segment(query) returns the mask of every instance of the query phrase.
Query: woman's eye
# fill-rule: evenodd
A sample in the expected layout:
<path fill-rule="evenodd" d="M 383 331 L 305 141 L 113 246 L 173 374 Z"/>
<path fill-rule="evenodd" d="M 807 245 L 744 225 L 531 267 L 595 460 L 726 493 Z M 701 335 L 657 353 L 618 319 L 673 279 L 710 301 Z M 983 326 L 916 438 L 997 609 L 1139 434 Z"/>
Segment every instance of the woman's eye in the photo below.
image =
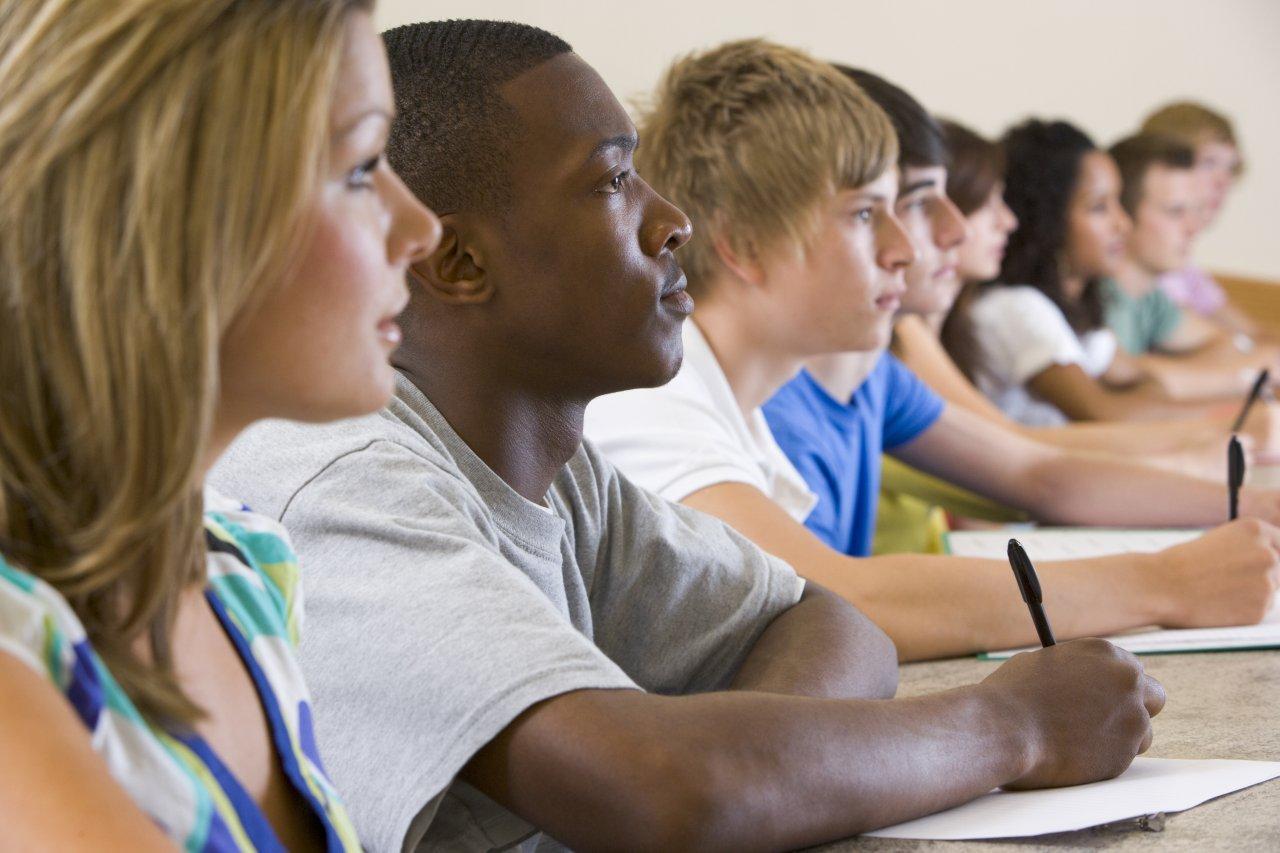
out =
<path fill-rule="evenodd" d="M 873 208 L 863 208 L 855 211 L 853 215 L 856 220 L 860 222 L 868 223 L 872 221 L 873 213 Z"/>
<path fill-rule="evenodd" d="M 348 173 L 347 180 L 348 186 L 352 188 L 368 188 L 372 186 L 372 173 L 377 169 L 382 155 L 378 155 L 363 163 Z"/>

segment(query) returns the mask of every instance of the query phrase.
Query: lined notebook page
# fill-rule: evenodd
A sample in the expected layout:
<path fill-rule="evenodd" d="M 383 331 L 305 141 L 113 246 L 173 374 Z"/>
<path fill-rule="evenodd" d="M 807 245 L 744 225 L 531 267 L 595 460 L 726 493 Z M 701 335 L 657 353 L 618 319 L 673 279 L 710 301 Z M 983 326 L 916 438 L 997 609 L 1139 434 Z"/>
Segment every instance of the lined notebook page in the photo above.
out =
<path fill-rule="evenodd" d="M 1280 763 L 1236 760 L 1187 760 L 1138 757 L 1126 772 L 1113 780 L 1066 788 L 1013 792 L 995 791 L 953 809 L 866 834 L 873 836 L 906 839 L 947 840 L 1021 837 L 1076 830 L 1158 812 L 1178 812 L 1212 799 L 1280 776 Z"/>
<path fill-rule="evenodd" d="M 1035 564 L 1057 560 L 1086 558 L 1126 552 L 1153 552 L 1194 539 L 1202 532 L 1198 530 L 1119 530 L 1083 528 L 1016 531 L 959 531 L 946 534 L 945 540 L 948 552 L 955 555 L 1005 559 L 1008 539 L 1017 537 Z M 1274 606 L 1265 620 L 1257 625 L 1211 629 L 1153 630 L 1108 637 L 1116 645 L 1138 654 L 1236 650 L 1280 647 L 1280 609 Z M 985 653 L 983 657 L 990 659 L 1004 659 L 1026 648 Z M 1053 620 L 1052 598 L 1046 598 L 1044 605 L 1051 624 Z"/>

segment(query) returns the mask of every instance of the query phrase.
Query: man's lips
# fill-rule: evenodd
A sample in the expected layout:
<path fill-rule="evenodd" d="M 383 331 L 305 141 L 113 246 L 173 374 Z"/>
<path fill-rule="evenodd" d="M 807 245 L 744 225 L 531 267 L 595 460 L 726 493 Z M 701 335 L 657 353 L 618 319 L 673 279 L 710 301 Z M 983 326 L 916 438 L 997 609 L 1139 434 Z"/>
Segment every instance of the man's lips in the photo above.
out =
<path fill-rule="evenodd" d="M 677 271 L 664 285 L 660 293 L 660 300 L 663 305 L 675 313 L 687 316 L 693 312 L 694 306 L 694 300 L 687 292 L 687 280 L 683 272 Z"/>
<path fill-rule="evenodd" d="M 677 268 L 673 273 L 669 274 L 660 292 L 660 297 L 665 298 L 675 293 L 685 291 L 687 287 L 687 279 L 684 273 Z"/>

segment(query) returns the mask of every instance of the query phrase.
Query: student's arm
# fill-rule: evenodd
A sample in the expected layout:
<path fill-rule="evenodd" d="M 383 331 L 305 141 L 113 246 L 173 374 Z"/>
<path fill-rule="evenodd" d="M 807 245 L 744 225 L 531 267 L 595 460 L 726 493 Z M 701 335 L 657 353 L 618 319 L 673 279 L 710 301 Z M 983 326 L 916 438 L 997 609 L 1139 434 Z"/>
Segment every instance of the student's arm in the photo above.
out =
<path fill-rule="evenodd" d="M 1130 656 L 1101 641 L 1089 639 L 1014 658 L 981 683 L 925 697 L 894 701 L 829 700 L 736 691 L 671 698 L 627 691 L 581 691 L 560 695 L 529 708 L 474 756 L 461 775 L 469 784 L 574 849 L 701 850 L 766 850 L 802 847 L 878 828 L 965 802 L 998 786 L 1035 787 L 1075 784 L 1117 775 L 1150 743 L 1150 717 L 1163 707 L 1163 691 Z"/>
<path fill-rule="evenodd" d="M 1095 526 L 1209 526 L 1225 519 L 1226 482 L 1213 482 L 1103 455 L 1054 448 L 992 424 L 965 410 L 949 406 L 934 424 L 909 443 L 895 450 L 893 454 L 916 468 L 1010 506 L 1026 510 L 1039 519 L 1053 524 Z M 1248 515 L 1280 525 L 1280 490 L 1247 490 L 1242 499 Z"/>
<path fill-rule="evenodd" d="M 1220 309 L 1206 319 L 1221 327 L 1231 334 L 1241 333 L 1255 339 L 1263 335 L 1262 330 L 1254 319 L 1230 302 L 1226 302 Z"/>
<path fill-rule="evenodd" d="M 1139 359 L 1147 374 L 1169 400 L 1179 403 L 1191 403 L 1229 399 L 1238 399 L 1248 392 L 1260 368 L 1256 361 L 1235 366 L 1221 366 L 1193 363 L 1183 358 L 1157 355 L 1146 355 Z"/>
<path fill-rule="evenodd" d="M 143 851 L 168 851 L 176 849 L 116 782 L 100 756 L 93 750 L 88 732 L 56 689 L 12 655 L 0 651 L 0 783 L 1 847 L 16 850 L 127 849 Z"/>
<path fill-rule="evenodd" d="M 1195 420 L 1153 421 L 1138 425 L 1123 423 L 1076 423 L 1060 427 L 1030 427 L 1014 422 L 989 401 L 961 372 L 935 337 L 918 317 L 907 316 L 898 320 L 895 326 L 894 353 L 923 381 L 950 404 L 974 412 L 990 422 L 1017 431 L 1027 437 L 1060 447 L 1123 454 L 1142 454 L 1146 460 L 1160 465 L 1160 454 L 1177 454 L 1169 459 L 1169 468 L 1180 467 L 1186 463 L 1185 452 L 1215 442 L 1214 456 L 1221 456 L 1216 447 L 1217 439 L 1226 439 L 1226 425 Z"/>
<path fill-rule="evenodd" d="M 1109 388 L 1091 377 L 1077 364 L 1053 364 L 1031 377 L 1026 384 L 1034 394 L 1054 405 L 1073 421 L 1124 421 L 1170 419 L 1201 417 L 1211 414 L 1214 409 L 1203 404 L 1179 403 L 1166 400 L 1147 383 L 1127 388 Z"/>
<path fill-rule="evenodd" d="M 847 602 L 811 581 L 798 603 L 774 619 L 754 644 L 749 655 L 734 676 L 731 689 L 827 698 L 892 698 L 897 688 L 898 671 L 896 650 L 884 632 Z"/>
<path fill-rule="evenodd" d="M 802 575 L 850 601 L 890 635 L 902 661 L 935 658 L 1034 644 L 1037 638 L 1007 563 L 995 560 L 909 554 L 853 558 L 831 549 L 758 490 L 741 483 L 722 483 L 688 495 L 683 503 L 722 518 L 765 550 L 789 562 Z M 1099 636 L 1145 625 L 1182 627 L 1255 623 L 1264 616 L 1277 580 L 1280 531 L 1252 518 L 1218 528 L 1195 541 L 1154 554 L 1131 554 L 1045 564 L 1038 568 L 1053 628 L 1063 637 Z"/>
<path fill-rule="evenodd" d="M 1195 353 L 1209 347 L 1230 343 L 1228 336 L 1213 323 L 1188 310 L 1182 310 L 1180 319 L 1170 333 L 1160 340 L 1157 348 L 1159 352 L 1184 355 Z"/>

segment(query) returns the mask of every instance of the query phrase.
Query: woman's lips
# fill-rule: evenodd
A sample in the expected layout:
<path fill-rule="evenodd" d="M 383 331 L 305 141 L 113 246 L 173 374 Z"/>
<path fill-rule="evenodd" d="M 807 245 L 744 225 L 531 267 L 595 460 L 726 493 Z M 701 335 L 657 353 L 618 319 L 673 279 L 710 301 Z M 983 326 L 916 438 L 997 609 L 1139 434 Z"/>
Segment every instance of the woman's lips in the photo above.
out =
<path fill-rule="evenodd" d="M 878 309 L 883 312 L 892 312 L 897 310 L 901 302 L 901 293 L 895 292 L 882 295 L 875 300 L 875 304 Z"/>
<path fill-rule="evenodd" d="M 393 348 L 399 345 L 402 339 L 402 330 L 394 318 L 388 318 L 378 324 L 377 329 L 379 340 Z"/>

